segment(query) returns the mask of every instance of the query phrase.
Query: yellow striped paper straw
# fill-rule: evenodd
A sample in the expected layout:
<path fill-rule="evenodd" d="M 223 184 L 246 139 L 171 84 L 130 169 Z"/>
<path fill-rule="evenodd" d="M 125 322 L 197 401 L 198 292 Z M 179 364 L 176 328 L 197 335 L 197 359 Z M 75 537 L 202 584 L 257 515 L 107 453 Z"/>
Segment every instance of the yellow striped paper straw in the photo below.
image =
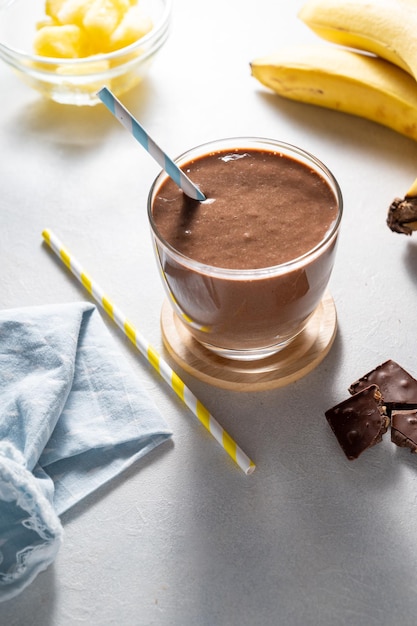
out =
<path fill-rule="evenodd" d="M 80 264 L 68 251 L 56 235 L 51 231 L 46 229 L 42 233 L 43 238 L 49 246 L 97 302 L 131 341 L 140 352 L 175 392 L 184 403 L 194 414 L 242 470 L 248 475 L 254 471 L 256 466 L 240 448 L 232 438 L 221 426 L 167 363 L 136 329 L 121 311 L 113 303 L 98 284 L 85 272 Z"/>

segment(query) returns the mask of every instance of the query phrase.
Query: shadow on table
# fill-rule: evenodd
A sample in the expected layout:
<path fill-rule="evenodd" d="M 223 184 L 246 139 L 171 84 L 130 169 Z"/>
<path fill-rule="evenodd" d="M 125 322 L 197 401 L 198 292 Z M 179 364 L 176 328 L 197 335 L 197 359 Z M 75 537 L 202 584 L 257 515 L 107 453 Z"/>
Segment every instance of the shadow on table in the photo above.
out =
<path fill-rule="evenodd" d="M 160 445 L 142 458 L 136 461 L 122 472 L 111 480 L 94 491 L 61 515 L 61 521 L 65 530 L 65 525 L 73 521 L 80 516 L 84 514 L 98 502 L 109 496 L 111 493 L 119 488 L 121 484 L 132 479 L 142 471 L 161 461 L 168 451 L 174 447 L 174 441 L 171 439 Z M 140 480 L 140 475 L 137 479 Z"/>
<path fill-rule="evenodd" d="M 10 129 L 10 133 L 20 132 L 25 138 L 25 142 L 35 139 L 61 145 L 71 145 L 75 147 L 94 148 L 96 144 L 104 140 L 117 126 L 108 110 L 101 103 L 94 106 L 81 106 L 63 105 L 40 97 L 23 108 L 17 110 L 15 122 Z M 140 115 L 146 108 L 152 97 L 153 89 L 151 79 L 146 79 L 137 87 L 120 97 L 127 108 L 136 116 Z"/>
<path fill-rule="evenodd" d="M 404 251 L 404 266 L 408 273 L 410 278 L 413 282 L 417 288 L 417 240 L 411 240 L 407 242 L 407 245 Z M 415 235 L 411 235 L 411 237 L 415 237 L 417 234 Z"/>

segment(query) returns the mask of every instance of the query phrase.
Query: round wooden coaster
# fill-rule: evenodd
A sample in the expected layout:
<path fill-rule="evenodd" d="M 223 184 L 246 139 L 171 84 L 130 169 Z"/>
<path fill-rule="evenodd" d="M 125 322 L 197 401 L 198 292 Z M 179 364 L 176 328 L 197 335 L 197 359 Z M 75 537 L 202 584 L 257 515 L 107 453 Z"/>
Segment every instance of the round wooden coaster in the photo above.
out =
<path fill-rule="evenodd" d="M 287 347 L 273 356 L 255 361 L 240 361 L 222 358 L 212 353 L 192 337 L 173 311 L 168 301 L 164 301 L 161 312 L 161 326 L 164 345 L 172 357 L 184 370 L 202 381 L 219 387 L 237 391 L 259 391 L 281 387 L 297 380 L 309 373 L 322 361 L 329 351 L 335 339 L 337 327 L 337 317 L 334 302 L 330 294 L 326 293 L 318 308 L 300 335 Z"/>

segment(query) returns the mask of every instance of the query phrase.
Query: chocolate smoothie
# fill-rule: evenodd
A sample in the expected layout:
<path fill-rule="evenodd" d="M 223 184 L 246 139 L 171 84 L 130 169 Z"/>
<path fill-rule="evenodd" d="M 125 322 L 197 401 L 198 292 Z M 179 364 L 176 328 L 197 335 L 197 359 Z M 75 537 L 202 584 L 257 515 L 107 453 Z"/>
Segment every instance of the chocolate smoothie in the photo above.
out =
<path fill-rule="evenodd" d="M 151 224 L 155 234 L 157 251 L 166 283 L 182 319 L 187 321 L 189 330 L 199 341 L 221 349 L 241 351 L 284 345 L 301 330 L 321 300 L 332 269 L 337 226 L 340 216 L 338 196 L 316 167 L 273 149 L 256 149 L 251 146 L 212 151 L 187 162 L 181 167 L 208 199 L 201 203 L 190 199 L 168 178 L 159 186 L 154 187 L 151 200 Z"/>

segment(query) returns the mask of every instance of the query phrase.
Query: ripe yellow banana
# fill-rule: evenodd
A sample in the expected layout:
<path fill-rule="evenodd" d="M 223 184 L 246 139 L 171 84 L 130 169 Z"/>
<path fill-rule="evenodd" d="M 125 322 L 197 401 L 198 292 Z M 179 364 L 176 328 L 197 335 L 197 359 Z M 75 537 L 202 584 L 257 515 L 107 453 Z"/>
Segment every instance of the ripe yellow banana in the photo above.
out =
<path fill-rule="evenodd" d="M 405 195 L 405 198 L 417 197 L 417 177 L 412 184 L 408 191 Z"/>
<path fill-rule="evenodd" d="M 352 48 L 356 48 L 373 53 L 397 65 L 410 73 L 417 79 L 417 0 L 307 0 L 298 14 L 299 18 L 312 30 L 322 38 Z"/>
<path fill-rule="evenodd" d="M 282 48 L 272 55 L 254 60 L 251 64 L 251 74 L 264 85 L 284 97 L 337 110 L 366 118 L 379 123 L 417 141 L 417 83 L 409 74 L 385 60 L 334 46 L 326 45 L 295 45 Z"/>

